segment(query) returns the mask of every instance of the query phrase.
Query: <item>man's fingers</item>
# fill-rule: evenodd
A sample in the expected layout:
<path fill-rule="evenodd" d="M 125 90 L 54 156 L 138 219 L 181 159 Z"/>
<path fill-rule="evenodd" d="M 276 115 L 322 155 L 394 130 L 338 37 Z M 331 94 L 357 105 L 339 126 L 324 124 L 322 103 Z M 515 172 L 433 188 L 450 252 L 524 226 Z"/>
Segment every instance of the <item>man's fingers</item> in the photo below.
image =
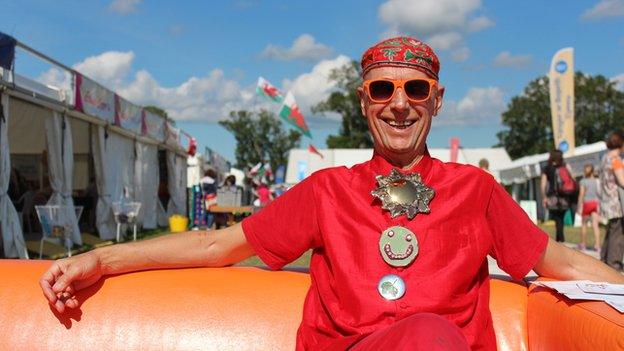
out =
<path fill-rule="evenodd" d="M 66 306 L 73 309 L 79 307 L 79 302 L 75 296 L 70 298 L 65 302 L 65 304 Z"/>
<path fill-rule="evenodd" d="M 55 283 L 52 287 L 53 292 L 60 292 L 65 291 L 70 285 L 80 274 L 78 270 L 74 266 L 70 266 L 70 267 L 64 270 L 64 274 L 57 278 Z"/>
<path fill-rule="evenodd" d="M 42 276 L 39 282 L 42 289 L 45 297 L 49 300 L 50 303 L 56 303 L 56 295 L 53 290 L 52 286 L 56 281 L 58 277 L 62 274 L 59 264 L 55 262 Z"/>
<path fill-rule="evenodd" d="M 41 278 L 39 282 L 42 289 L 44 295 L 50 303 L 55 303 L 56 301 L 56 295 L 52 289 L 50 281 L 47 280 L 43 278 Z"/>
<path fill-rule="evenodd" d="M 63 313 L 65 309 L 65 303 L 59 300 L 57 300 L 54 304 L 55 309 L 60 313 Z"/>

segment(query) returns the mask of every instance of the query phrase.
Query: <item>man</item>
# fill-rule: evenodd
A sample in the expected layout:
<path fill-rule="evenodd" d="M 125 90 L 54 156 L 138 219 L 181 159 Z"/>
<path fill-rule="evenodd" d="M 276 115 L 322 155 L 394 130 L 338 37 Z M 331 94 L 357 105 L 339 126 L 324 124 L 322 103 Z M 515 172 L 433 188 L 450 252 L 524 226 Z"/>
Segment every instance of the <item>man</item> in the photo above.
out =
<path fill-rule="evenodd" d="M 310 249 L 314 249 L 310 265 L 311 285 L 305 301 L 302 321 L 297 336 L 297 349 L 371 350 L 386 349 L 435 350 L 496 349 L 489 307 L 489 279 L 486 256 L 490 254 L 498 259 L 498 264 L 515 278 L 521 278 L 532 269 L 543 275 L 559 279 L 588 279 L 597 281 L 624 282 L 621 275 L 591 257 L 570 250 L 551 240 L 535 226 L 492 177 L 475 167 L 441 162 L 430 157 L 425 144 L 432 120 L 441 108 L 444 89 L 438 82 L 439 62 L 434 52 L 425 44 L 413 38 L 401 37 L 383 41 L 367 50 L 362 59 L 363 84 L 357 91 L 375 143 L 373 159 L 349 169 L 341 167 L 316 172 L 257 213 L 236 226 L 210 233 L 189 233 L 103 248 L 55 263 L 39 280 L 45 296 L 58 311 L 79 306 L 74 292 L 94 283 L 103 275 L 146 269 L 199 266 L 215 267 L 229 265 L 256 254 L 272 269 L 278 269 Z"/>
<path fill-rule="evenodd" d="M 617 130 L 610 134 L 606 141 L 608 151 L 603 157 L 601 163 L 602 171 L 600 175 L 601 194 L 600 203 L 600 213 L 601 217 L 607 220 L 606 232 L 603 246 L 601 252 L 601 261 L 622 272 L 623 268 L 622 259 L 624 252 L 624 203 L 621 196 L 624 185 L 624 166 L 620 154 L 624 149 L 624 132 Z"/>

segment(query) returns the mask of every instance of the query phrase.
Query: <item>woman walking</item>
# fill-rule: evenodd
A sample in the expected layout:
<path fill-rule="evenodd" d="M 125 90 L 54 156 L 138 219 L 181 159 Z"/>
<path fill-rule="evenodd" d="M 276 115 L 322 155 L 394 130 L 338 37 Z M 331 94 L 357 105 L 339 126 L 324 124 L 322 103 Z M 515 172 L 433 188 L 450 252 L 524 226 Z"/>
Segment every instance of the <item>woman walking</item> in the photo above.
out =
<path fill-rule="evenodd" d="M 584 251 L 587 247 L 587 225 L 591 220 L 591 224 L 594 234 L 594 242 L 593 251 L 600 251 L 601 244 L 600 243 L 599 220 L 600 218 L 598 214 L 599 200 L 599 193 L 600 183 L 594 174 L 594 167 L 590 164 L 584 165 L 584 177 L 580 182 L 580 190 L 578 200 L 577 213 L 582 216 L 581 229 L 581 242 L 577 248 Z"/>
<path fill-rule="evenodd" d="M 549 156 L 548 163 L 542 168 L 541 183 L 541 193 L 543 205 L 549 212 L 549 218 L 555 220 L 556 232 L 556 242 L 565 242 L 564 233 L 564 217 L 572 202 L 573 190 L 569 189 L 569 185 L 564 183 L 573 182 L 570 171 L 564 161 L 563 154 L 560 150 L 552 150 Z"/>

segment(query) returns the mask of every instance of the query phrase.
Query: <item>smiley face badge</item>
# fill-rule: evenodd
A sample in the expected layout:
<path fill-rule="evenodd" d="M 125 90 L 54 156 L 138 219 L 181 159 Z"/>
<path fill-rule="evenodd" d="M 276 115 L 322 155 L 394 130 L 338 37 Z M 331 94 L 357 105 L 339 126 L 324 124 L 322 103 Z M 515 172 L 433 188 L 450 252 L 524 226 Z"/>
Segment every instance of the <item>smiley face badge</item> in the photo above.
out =
<path fill-rule="evenodd" d="M 393 226 L 382 232 L 379 242 L 379 247 L 381 255 L 385 262 L 391 266 L 396 267 L 404 267 L 412 263 L 418 254 L 419 249 L 417 237 L 407 228 L 400 226 Z"/>

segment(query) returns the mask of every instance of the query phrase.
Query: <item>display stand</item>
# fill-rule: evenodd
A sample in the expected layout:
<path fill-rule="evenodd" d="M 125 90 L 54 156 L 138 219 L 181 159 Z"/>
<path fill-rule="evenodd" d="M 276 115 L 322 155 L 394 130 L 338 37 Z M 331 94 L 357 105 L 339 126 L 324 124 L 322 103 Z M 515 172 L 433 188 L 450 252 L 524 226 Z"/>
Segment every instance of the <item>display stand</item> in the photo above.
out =
<path fill-rule="evenodd" d="M 127 202 L 122 201 L 118 202 L 113 202 L 113 210 L 115 221 L 117 225 L 116 239 L 119 243 L 121 236 L 121 232 L 122 226 L 131 225 L 133 229 L 133 240 L 136 241 L 137 231 L 137 218 L 139 210 L 141 206 L 141 202 Z"/>

